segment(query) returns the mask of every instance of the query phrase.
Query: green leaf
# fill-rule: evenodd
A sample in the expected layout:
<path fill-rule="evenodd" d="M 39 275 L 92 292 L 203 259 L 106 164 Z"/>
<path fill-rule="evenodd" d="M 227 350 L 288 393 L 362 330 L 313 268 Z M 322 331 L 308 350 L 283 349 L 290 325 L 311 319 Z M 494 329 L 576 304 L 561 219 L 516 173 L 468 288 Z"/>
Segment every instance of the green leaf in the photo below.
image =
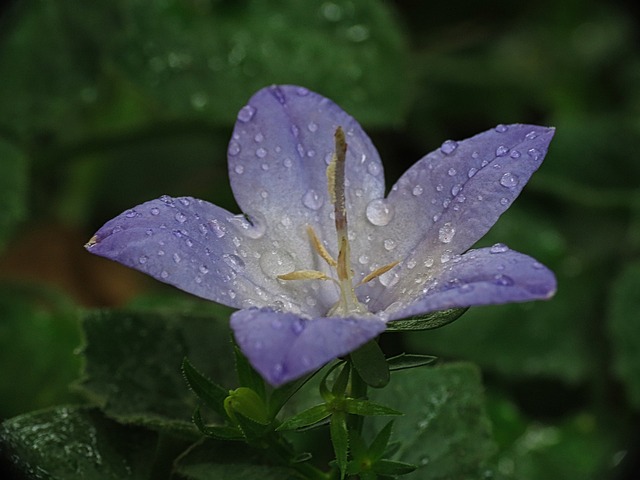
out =
<path fill-rule="evenodd" d="M 490 423 L 485 413 L 479 370 L 472 365 L 460 363 L 444 365 L 426 369 L 416 369 L 396 373 L 386 389 L 370 392 L 373 400 L 401 408 L 406 414 L 395 421 L 391 438 L 400 442 L 397 461 L 420 466 L 417 471 L 405 478 L 425 480 L 464 479 L 478 479 L 483 463 L 496 451 L 490 433 Z M 372 424 L 379 427 L 383 423 L 378 419 L 373 419 Z"/>
<path fill-rule="evenodd" d="M 247 418 L 261 425 L 268 425 L 270 422 L 267 407 L 263 399 L 254 391 L 246 387 L 240 387 L 236 389 L 229 391 L 229 394 L 224 401 L 224 407 L 228 416 L 233 419 L 237 418 L 235 414 L 236 412 Z"/>
<path fill-rule="evenodd" d="M 412 464 L 401 462 L 389 460 L 380 460 L 373 465 L 373 469 L 377 474 L 394 476 L 397 475 L 405 475 L 414 471 L 418 468 L 417 466 Z"/>
<path fill-rule="evenodd" d="M 25 218 L 27 210 L 26 205 L 28 181 L 27 166 L 27 159 L 23 152 L 11 143 L 0 137 L 0 251 L 4 247 L 7 241 L 11 236 L 16 225 Z"/>
<path fill-rule="evenodd" d="M 349 448 L 349 437 L 347 427 L 345 412 L 336 411 L 331 417 L 330 428 L 330 434 L 336 460 L 340 473 L 340 478 L 343 479 L 347 468 L 347 460 Z"/>
<path fill-rule="evenodd" d="M 194 423 L 200 432 L 207 436 L 221 440 L 240 440 L 244 438 L 242 433 L 236 426 L 216 425 L 207 425 L 202 418 L 199 408 L 196 408 L 192 418 Z"/>
<path fill-rule="evenodd" d="M 239 386 L 248 388 L 255 392 L 264 402 L 266 398 L 265 383 L 261 376 L 255 370 L 250 364 L 248 360 L 237 346 L 234 344 L 234 355 Z"/>
<path fill-rule="evenodd" d="M 95 409 L 81 407 L 63 406 L 18 416 L 5 421 L 0 426 L 0 441 L 14 467 L 27 478 L 73 479 L 78 478 L 97 480 L 120 479 L 143 480 L 152 478 L 156 459 L 157 434 L 143 428 L 120 425 L 105 417 Z"/>
<path fill-rule="evenodd" d="M 185 315 L 154 312 L 114 311 L 87 312 L 83 320 L 85 343 L 83 350 L 85 364 L 83 377 L 78 385 L 79 390 L 96 403 L 110 416 L 122 422 L 139 424 L 191 434 L 196 433 L 190 419 L 198 399 L 187 388 L 180 368 L 185 356 L 210 377 L 223 384 L 231 383 L 233 355 L 229 341 L 228 321 L 207 316 Z M 211 352 L 216 352 L 215 360 L 211 356 Z"/>
<path fill-rule="evenodd" d="M 393 421 L 390 421 L 380 430 L 372 442 L 369 448 L 369 453 L 372 458 L 376 459 L 380 459 L 384 454 L 386 450 L 391 436 Z"/>
<path fill-rule="evenodd" d="M 415 368 L 431 364 L 437 361 L 437 357 L 429 355 L 409 354 L 404 353 L 387 359 L 390 371 L 397 371 Z"/>
<path fill-rule="evenodd" d="M 611 289 L 611 297 L 608 311 L 609 317 L 608 327 L 614 346 L 613 353 L 614 357 L 613 368 L 616 375 L 624 384 L 630 401 L 636 408 L 640 408 L 640 348 L 640 329 L 638 325 L 638 313 L 640 309 L 640 262 L 636 262 L 627 266 L 616 280 Z"/>
<path fill-rule="evenodd" d="M 229 392 L 208 379 L 202 374 L 196 370 L 185 356 L 182 365 L 182 371 L 189 386 L 194 392 L 207 406 L 215 411 L 219 415 L 224 418 L 227 415 L 224 407 L 224 402 Z"/>
<path fill-rule="evenodd" d="M 281 431 L 300 429 L 314 424 L 328 418 L 331 414 L 326 404 L 320 404 L 312 407 L 292 417 L 285 420 L 276 430 Z"/>
<path fill-rule="evenodd" d="M 389 367 L 382 351 L 376 341 L 372 340 L 350 354 L 353 365 L 361 379 L 368 385 L 375 388 L 382 388 L 387 385 L 390 379 Z"/>
<path fill-rule="evenodd" d="M 354 415 L 369 416 L 403 415 L 403 413 L 394 409 L 366 400 L 349 398 L 343 400 L 344 408 L 346 412 Z"/>
<path fill-rule="evenodd" d="M 386 332 L 393 332 L 410 331 L 435 329 L 453 322 L 462 316 L 468 309 L 468 308 L 457 308 L 434 312 L 427 314 L 423 316 L 389 322 L 387 328 Z"/>

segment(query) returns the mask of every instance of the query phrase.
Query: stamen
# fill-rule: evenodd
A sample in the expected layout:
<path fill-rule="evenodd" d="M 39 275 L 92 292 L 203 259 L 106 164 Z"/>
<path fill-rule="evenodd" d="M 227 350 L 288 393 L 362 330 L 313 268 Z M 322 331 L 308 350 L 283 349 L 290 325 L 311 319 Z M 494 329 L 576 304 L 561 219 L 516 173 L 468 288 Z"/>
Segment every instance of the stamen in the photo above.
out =
<path fill-rule="evenodd" d="M 96 235 L 93 235 L 89 240 L 84 246 L 86 248 L 90 248 L 94 246 L 94 245 L 98 243 L 98 239 Z"/>
<path fill-rule="evenodd" d="M 307 226 L 307 232 L 310 238 L 313 247 L 316 252 L 326 261 L 328 265 L 332 267 L 336 267 L 337 263 L 329 253 L 319 239 L 311 226 Z"/>
<path fill-rule="evenodd" d="M 283 280 L 329 280 L 337 283 L 335 279 L 332 278 L 319 271 L 315 270 L 297 270 L 286 274 L 278 275 L 277 278 Z"/>
<path fill-rule="evenodd" d="M 360 286 L 382 275 L 393 268 L 401 262 L 396 261 L 389 264 L 383 266 L 377 269 L 365 276 L 362 280 L 357 286 Z"/>

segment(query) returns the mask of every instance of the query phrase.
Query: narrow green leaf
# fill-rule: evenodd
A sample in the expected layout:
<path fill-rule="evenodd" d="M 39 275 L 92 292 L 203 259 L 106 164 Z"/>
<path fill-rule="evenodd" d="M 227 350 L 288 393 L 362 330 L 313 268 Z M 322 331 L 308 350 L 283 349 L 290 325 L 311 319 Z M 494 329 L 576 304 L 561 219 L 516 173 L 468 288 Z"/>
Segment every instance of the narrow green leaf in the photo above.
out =
<path fill-rule="evenodd" d="M 238 347 L 234 345 L 234 355 L 236 366 L 236 370 L 240 387 L 247 387 L 256 393 L 260 398 L 264 400 L 266 399 L 265 386 L 264 380 L 262 378 L 254 369 Z"/>
<path fill-rule="evenodd" d="M 392 430 L 393 422 L 394 421 L 390 421 L 381 429 L 372 442 L 369 448 L 369 455 L 376 460 L 381 458 L 387 449 L 387 446 L 389 442 Z"/>
<path fill-rule="evenodd" d="M 366 384 L 374 388 L 383 388 L 388 384 L 390 379 L 389 366 L 381 349 L 376 341 L 372 340 L 350 354 L 350 356 L 354 367 L 361 378 Z"/>
<path fill-rule="evenodd" d="M 351 414 L 365 416 L 376 416 L 399 415 L 403 415 L 403 413 L 389 407 L 371 402 L 367 400 L 348 398 L 344 400 L 344 407 L 346 412 Z"/>
<path fill-rule="evenodd" d="M 396 371 L 420 367 L 431 364 L 437 361 L 437 357 L 429 355 L 411 354 L 402 353 L 402 354 L 392 357 L 387 360 L 390 371 Z"/>
<path fill-rule="evenodd" d="M 337 464 L 340 471 L 340 478 L 343 479 L 345 475 L 347 467 L 347 460 L 349 448 L 349 440 L 346 420 L 346 416 L 344 412 L 334 412 L 331 417 L 330 428 L 330 433 Z"/>
<path fill-rule="evenodd" d="M 462 316 L 468 309 L 468 308 L 457 308 L 433 312 L 421 317 L 414 317 L 407 319 L 393 321 L 388 323 L 386 332 L 392 332 L 411 331 L 428 330 L 438 328 L 453 322 Z"/>
<path fill-rule="evenodd" d="M 224 425 L 220 426 L 216 425 L 206 425 L 203 420 L 199 408 L 194 411 L 193 417 L 193 421 L 200 432 L 207 436 L 221 440 L 240 440 L 244 437 L 237 427 L 233 427 Z"/>
<path fill-rule="evenodd" d="M 189 386 L 193 391 L 206 405 L 217 413 L 223 418 L 226 418 L 226 413 L 224 407 L 224 402 L 229 392 L 208 379 L 193 367 L 193 366 L 185 356 L 182 365 L 182 370 L 185 378 Z"/>
<path fill-rule="evenodd" d="M 312 425 L 325 419 L 331 415 L 331 413 L 328 409 L 326 404 L 320 404 L 312 407 L 284 421 L 276 430 L 278 431 L 295 430 Z"/>
<path fill-rule="evenodd" d="M 373 469 L 377 474 L 394 476 L 397 475 L 405 475 L 414 471 L 417 469 L 417 466 L 412 464 L 384 459 L 385 460 L 380 460 L 373 465 Z"/>
<path fill-rule="evenodd" d="M 349 380 L 351 369 L 349 363 L 345 363 L 342 369 L 335 380 L 334 384 L 331 390 L 332 396 L 341 396 L 345 393 Z"/>

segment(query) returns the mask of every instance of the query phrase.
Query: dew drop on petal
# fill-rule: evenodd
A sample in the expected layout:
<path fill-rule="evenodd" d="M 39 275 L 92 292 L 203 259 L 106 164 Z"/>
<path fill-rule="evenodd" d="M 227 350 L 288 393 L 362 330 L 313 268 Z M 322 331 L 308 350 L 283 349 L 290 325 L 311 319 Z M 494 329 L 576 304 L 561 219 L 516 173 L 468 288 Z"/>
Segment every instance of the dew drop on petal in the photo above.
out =
<path fill-rule="evenodd" d="M 496 285 L 503 286 L 511 286 L 515 284 L 514 280 L 510 277 L 504 274 L 499 274 L 494 276 L 494 282 Z"/>
<path fill-rule="evenodd" d="M 271 278 L 275 278 L 279 275 L 289 273 L 295 270 L 295 263 L 291 255 L 284 251 L 271 250 L 263 253 L 259 262 L 262 270 L 264 274 Z"/>
<path fill-rule="evenodd" d="M 500 204 L 504 206 L 508 205 L 509 204 L 509 200 L 505 197 L 504 197 L 500 199 Z"/>
<path fill-rule="evenodd" d="M 177 212 L 174 217 L 176 221 L 177 221 L 180 223 L 184 223 L 187 219 L 187 217 L 181 212 Z"/>
<path fill-rule="evenodd" d="M 323 196 L 313 189 L 309 189 L 303 196 L 302 201 L 304 206 L 312 210 L 317 210 L 323 206 L 324 200 Z"/>
<path fill-rule="evenodd" d="M 391 287 L 397 284 L 400 278 L 398 274 L 394 270 L 390 270 L 379 276 L 379 281 L 383 286 L 387 287 Z"/>
<path fill-rule="evenodd" d="M 537 270 L 543 269 L 544 267 L 544 265 L 537 261 L 532 263 L 532 267 Z"/>
<path fill-rule="evenodd" d="M 366 216 L 369 221 L 374 225 L 379 226 L 384 226 L 388 224 L 391 220 L 393 216 L 394 212 L 392 208 L 382 199 L 377 199 L 370 201 L 366 208 Z"/>
<path fill-rule="evenodd" d="M 143 255 L 141 256 L 140 256 L 138 260 L 140 264 L 145 264 L 147 262 L 148 258 L 147 256 Z"/>
<path fill-rule="evenodd" d="M 458 145 L 456 141 L 451 140 L 447 140 L 441 145 L 440 149 L 443 154 L 448 155 L 454 152 L 456 149 Z"/>
<path fill-rule="evenodd" d="M 443 243 L 447 244 L 451 242 L 455 234 L 455 229 L 450 222 L 446 222 L 439 230 L 439 240 Z"/>
<path fill-rule="evenodd" d="M 380 173 L 381 169 L 380 165 L 376 162 L 371 161 L 367 166 L 368 173 L 374 176 L 376 176 Z"/>
<path fill-rule="evenodd" d="M 462 185 L 458 184 L 455 184 L 451 189 L 451 194 L 454 196 L 458 195 L 459 193 L 462 189 Z"/>
<path fill-rule="evenodd" d="M 383 243 L 384 247 L 387 251 L 390 251 L 396 248 L 396 242 L 392 239 L 385 239 Z"/>
<path fill-rule="evenodd" d="M 521 155 L 520 151 L 516 150 L 512 150 L 510 153 L 510 157 L 514 159 L 517 159 L 521 157 Z"/>
<path fill-rule="evenodd" d="M 455 176 L 457 172 L 456 171 L 454 168 L 450 168 L 448 171 L 448 175 L 451 176 Z"/>
<path fill-rule="evenodd" d="M 155 216 L 159 214 L 160 212 L 160 210 L 156 207 L 154 207 L 150 209 L 150 213 Z"/>
<path fill-rule="evenodd" d="M 202 264 L 199 268 L 199 271 L 203 274 L 205 274 L 209 272 L 209 268 L 207 266 L 203 265 Z"/>
<path fill-rule="evenodd" d="M 477 173 L 478 169 L 473 167 L 471 168 L 470 168 L 467 174 L 468 178 L 471 178 Z"/>
<path fill-rule="evenodd" d="M 458 291 L 463 294 L 472 292 L 474 290 L 474 286 L 471 284 L 466 283 L 464 284 L 463 284 L 458 287 Z"/>
<path fill-rule="evenodd" d="M 160 274 L 161 278 L 165 279 L 168 278 L 169 275 L 167 271 L 163 270 Z"/>
<path fill-rule="evenodd" d="M 414 196 L 418 196 L 422 194 L 424 190 L 422 186 L 421 185 L 417 185 L 413 188 L 412 193 Z"/>
<path fill-rule="evenodd" d="M 293 161 L 289 158 L 288 157 L 283 160 L 283 164 L 286 168 L 290 168 L 293 164 Z"/>
<path fill-rule="evenodd" d="M 133 218 L 137 216 L 137 212 L 133 209 L 132 209 L 125 211 L 125 216 L 128 218 Z"/>
<path fill-rule="evenodd" d="M 499 157 L 505 156 L 509 152 L 509 148 L 503 145 L 501 145 L 497 147 L 495 154 Z"/>
<path fill-rule="evenodd" d="M 311 121 L 308 125 L 308 130 L 313 133 L 314 132 L 316 132 L 318 128 L 318 126 L 316 123 L 312 122 Z"/>
<path fill-rule="evenodd" d="M 244 172 L 244 168 L 243 166 L 238 164 L 238 165 L 235 166 L 234 171 L 238 174 L 242 174 Z"/>
<path fill-rule="evenodd" d="M 244 123 L 248 122 L 252 119 L 256 112 L 255 108 L 249 105 L 245 105 L 239 112 L 237 117 L 239 121 L 244 122 Z"/>
<path fill-rule="evenodd" d="M 258 143 L 262 142 L 264 139 L 264 135 L 262 133 L 258 132 L 254 137 L 254 141 Z"/>
<path fill-rule="evenodd" d="M 495 127 L 495 131 L 499 133 L 504 133 L 508 130 L 508 126 L 501 124 L 500 124 Z"/>
<path fill-rule="evenodd" d="M 235 141 L 231 141 L 228 148 L 228 154 L 231 156 L 235 156 L 239 154 L 241 150 L 240 144 L 239 143 Z"/>
<path fill-rule="evenodd" d="M 531 131 L 525 135 L 525 138 L 529 140 L 533 140 L 533 139 L 537 138 L 538 135 L 536 131 Z"/>
<path fill-rule="evenodd" d="M 235 271 L 242 271 L 245 266 L 244 260 L 238 256 L 234 254 L 225 254 L 221 256 L 225 263 Z"/>
<path fill-rule="evenodd" d="M 299 87 L 296 89 L 296 93 L 300 96 L 304 96 L 308 95 L 309 91 L 307 88 L 302 87 Z"/>
<path fill-rule="evenodd" d="M 508 246 L 502 243 L 497 243 L 490 247 L 490 253 L 495 254 L 507 252 L 510 248 Z"/>
<path fill-rule="evenodd" d="M 267 153 L 267 150 L 261 147 L 257 149 L 255 153 L 258 158 L 262 158 L 266 157 Z"/>
<path fill-rule="evenodd" d="M 174 253 L 172 257 L 175 263 L 180 263 L 181 259 L 180 255 L 178 253 Z"/>
<path fill-rule="evenodd" d="M 537 161 L 541 155 L 541 153 L 538 149 L 534 148 L 532 148 L 528 150 L 527 154 L 533 158 L 533 159 Z"/>
<path fill-rule="evenodd" d="M 358 259 L 358 260 L 360 264 L 365 265 L 369 262 L 369 257 L 366 255 L 360 255 Z"/>
<path fill-rule="evenodd" d="M 519 180 L 517 176 L 511 173 L 507 172 L 502 176 L 500 180 L 500 184 L 504 187 L 511 188 L 516 187 L 518 184 Z"/>

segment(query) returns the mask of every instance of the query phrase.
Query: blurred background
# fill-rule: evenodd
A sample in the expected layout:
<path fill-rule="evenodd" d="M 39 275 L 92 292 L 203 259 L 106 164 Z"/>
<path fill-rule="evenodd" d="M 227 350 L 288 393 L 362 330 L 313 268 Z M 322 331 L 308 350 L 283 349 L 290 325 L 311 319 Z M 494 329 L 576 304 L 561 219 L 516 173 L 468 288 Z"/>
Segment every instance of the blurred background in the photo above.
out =
<path fill-rule="evenodd" d="M 360 121 L 382 154 L 389 188 L 408 166 L 449 138 L 462 139 L 501 123 L 537 123 L 558 128 L 546 160 L 519 198 L 480 245 L 503 242 L 544 262 L 558 274 L 559 293 L 549 302 L 472 309 L 457 322 L 440 330 L 408 335 L 395 348 L 476 362 L 482 368 L 488 409 L 499 449 L 494 460 L 500 474 L 513 479 L 629 479 L 638 470 L 640 387 L 640 16 L 638 8 L 622 2 L 585 0 L 523 2 L 452 0 L 445 2 L 361 0 L 163 0 L 11 1 L 0 10 L 0 420 L 59 403 L 78 401 L 67 387 L 78 375 L 79 311 L 99 307 L 153 306 L 198 309 L 201 302 L 118 265 L 85 253 L 82 245 L 106 221 L 129 207 L 164 194 L 196 196 L 237 212 L 226 174 L 226 148 L 237 111 L 257 89 L 272 83 L 300 84 L 331 98 Z"/>

